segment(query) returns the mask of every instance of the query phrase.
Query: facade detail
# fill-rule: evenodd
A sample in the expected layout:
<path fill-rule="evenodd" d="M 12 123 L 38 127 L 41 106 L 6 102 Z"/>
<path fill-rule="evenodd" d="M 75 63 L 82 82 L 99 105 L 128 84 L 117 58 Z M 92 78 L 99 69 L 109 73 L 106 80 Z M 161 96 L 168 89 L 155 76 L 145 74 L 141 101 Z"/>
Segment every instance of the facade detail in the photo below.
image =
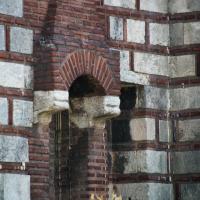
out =
<path fill-rule="evenodd" d="M 0 163 L 0 200 L 133 200 L 200 200 L 200 0 L 194 0 L 39 0 L 0 0 Z"/>

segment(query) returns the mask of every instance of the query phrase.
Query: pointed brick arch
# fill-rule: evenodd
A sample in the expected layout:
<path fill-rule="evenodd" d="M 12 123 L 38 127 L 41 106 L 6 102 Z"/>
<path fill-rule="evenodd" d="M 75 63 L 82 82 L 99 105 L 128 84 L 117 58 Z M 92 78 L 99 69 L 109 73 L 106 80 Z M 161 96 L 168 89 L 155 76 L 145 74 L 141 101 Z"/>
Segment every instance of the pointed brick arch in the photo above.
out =
<path fill-rule="evenodd" d="M 84 50 L 80 50 L 82 51 L 77 51 L 70 54 L 66 57 L 62 64 L 62 66 L 60 70 L 61 76 L 68 91 L 74 80 L 83 75 L 90 75 L 96 79 L 104 89 L 106 93 L 106 94 L 113 95 L 119 94 L 120 90 L 113 75 L 113 74 L 112 70 L 108 67 L 107 62 L 107 60 L 101 56 L 95 54 L 95 52 Z"/>

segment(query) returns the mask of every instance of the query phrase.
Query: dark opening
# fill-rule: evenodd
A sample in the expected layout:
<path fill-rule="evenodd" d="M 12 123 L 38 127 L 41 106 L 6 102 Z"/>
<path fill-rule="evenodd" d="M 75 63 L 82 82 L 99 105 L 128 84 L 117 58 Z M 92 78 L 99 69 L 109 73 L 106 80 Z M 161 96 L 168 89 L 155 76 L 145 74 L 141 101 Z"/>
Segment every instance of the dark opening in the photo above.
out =
<path fill-rule="evenodd" d="M 136 103 L 136 88 L 134 87 L 125 87 L 121 89 L 120 102 L 121 100 L 120 105 L 120 109 L 123 110 L 130 110 L 134 108 Z"/>
<path fill-rule="evenodd" d="M 70 98 L 88 97 L 91 96 L 104 96 L 105 94 L 104 88 L 100 85 L 98 81 L 93 78 L 92 76 L 88 75 L 84 75 L 79 77 L 75 80 L 70 88 L 69 93 Z"/>

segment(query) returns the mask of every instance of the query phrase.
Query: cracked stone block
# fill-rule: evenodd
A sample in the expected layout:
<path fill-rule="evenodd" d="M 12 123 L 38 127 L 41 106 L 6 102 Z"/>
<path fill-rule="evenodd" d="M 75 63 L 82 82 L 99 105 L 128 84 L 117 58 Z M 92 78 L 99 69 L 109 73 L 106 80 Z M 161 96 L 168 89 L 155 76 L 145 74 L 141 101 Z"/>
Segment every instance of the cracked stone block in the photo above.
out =
<path fill-rule="evenodd" d="M 5 50 L 5 29 L 4 25 L 0 25 L 0 51 L 3 50 Z"/>
<path fill-rule="evenodd" d="M 1 148 L 0 155 L 0 161 L 3 162 L 28 162 L 29 160 L 28 139 L 20 137 L 14 136 L 8 136 L 0 135 L 0 150 Z"/>
<path fill-rule="evenodd" d="M 136 9 L 136 0 L 104 0 L 104 5 L 107 5 L 112 6 L 125 8 L 132 9 Z"/>
<path fill-rule="evenodd" d="M 6 173 L 4 174 L 0 174 L 0 199 L 3 200 L 30 200 L 30 177 L 29 175 L 11 174 Z"/>
<path fill-rule="evenodd" d="M 18 100 L 14 100 L 13 103 L 13 122 L 15 126 L 21 126 L 28 127 L 32 127 L 33 117 L 33 102 L 31 101 Z"/>
<path fill-rule="evenodd" d="M 0 86 L 6 87 L 17 88 L 28 89 L 32 89 L 33 87 L 33 71 L 31 67 L 31 66 L 20 64 L 13 63 L 7 62 L 0 62 L 0 72 L 1 70 L 0 77 Z"/>
<path fill-rule="evenodd" d="M 169 29 L 169 24 L 162 24 L 154 23 L 150 23 L 150 28 L 149 26 L 150 32 L 150 44 L 154 45 L 169 46 L 170 42 Z"/>
<path fill-rule="evenodd" d="M 130 42 L 139 43 L 144 44 L 145 42 L 145 22 L 143 21 L 135 20 L 131 19 L 127 19 L 127 41 Z"/>
<path fill-rule="evenodd" d="M 111 39 L 118 40 L 123 40 L 123 20 L 122 18 L 110 16 L 110 35 Z"/>
<path fill-rule="evenodd" d="M 7 125 L 8 123 L 8 102 L 7 98 L 0 98 L 0 126 L 1 124 L 3 125 Z"/>
<path fill-rule="evenodd" d="M 166 13 L 168 13 L 168 0 L 140 0 L 140 9 L 143 10 L 151 12 Z"/>
<path fill-rule="evenodd" d="M 21 53 L 28 54 L 32 54 L 33 52 L 33 32 L 32 30 L 19 27 L 11 27 L 10 34 L 10 47 L 11 51 Z"/>
<path fill-rule="evenodd" d="M 1 0 L 0 3 L 0 13 L 2 14 L 9 15 L 17 17 L 23 17 L 23 0 Z"/>

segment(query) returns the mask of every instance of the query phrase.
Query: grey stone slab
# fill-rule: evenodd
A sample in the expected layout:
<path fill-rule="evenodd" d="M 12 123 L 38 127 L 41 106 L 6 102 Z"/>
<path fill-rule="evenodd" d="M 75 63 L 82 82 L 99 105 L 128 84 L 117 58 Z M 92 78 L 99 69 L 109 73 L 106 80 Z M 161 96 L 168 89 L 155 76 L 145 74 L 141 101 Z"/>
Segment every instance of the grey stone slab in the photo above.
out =
<path fill-rule="evenodd" d="M 170 24 L 170 44 L 171 46 L 175 46 L 184 45 L 184 24 L 182 23 L 173 23 L 175 24 Z"/>
<path fill-rule="evenodd" d="M 200 22 L 193 22 L 189 23 L 184 23 L 184 44 L 199 44 L 200 42 Z"/>
<path fill-rule="evenodd" d="M 140 0 L 140 9 L 143 10 L 151 12 L 166 13 L 168 12 L 168 0 Z"/>
<path fill-rule="evenodd" d="M 170 121 L 163 120 L 159 120 L 159 138 L 160 142 L 171 142 L 172 140 L 172 132 L 171 128 L 172 126 Z"/>
<path fill-rule="evenodd" d="M 118 193 L 121 194 L 122 198 L 122 199 L 141 200 L 173 200 L 173 185 L 171 184 L 152 183 L 151 183 L 132 183 L 128 184 L 118 184 L 114 185 Z"/>
<path fill-rule="evenodd" d="M 195 183 L 191 184 L 189 183 L 187 184 L 181 184 L 181 200 L 199 200 L 200 198 L 200 185 L 199 183 Z"/>
<path fill-rule="evenodd" d="M 7 125 L 8 123 L 8 102 L 7 98 L 0 98 L 0 125 L 3 124 L 3 125 Z"/>
<path fill-rule="evenodd" d="M 178 134 L 177 140 L 180 141 L 200 141 L 200 119 L 191 119 L 189 120 L 180 120 L 178 124 L 179 125 Z"/>
<path fill-rule="evenodd" d="M 123 20 L 122 18 L 110 16 L 110 38 L 116 40 L 123 40 Z"/>
<path fill-rule="evenodd" d="M 20 137 L 14 136 L 8 136 L 0 135 L 0 150 L 1 148 L 0 155 L 0 161 L 3 162 L 28 162 L 29 160 L 29 154 L 28 143 L 28 139 Z"/>
<path fill-rule="evenodd" d="M 170 42 L 169 31 L 169 24 L 150 23 L 149 27 L 150 33 L 150 44 L 155 45 L 165 46 L 169 46 Z"/>
<path fill-rule="evenodd" d="M 4 25 L 0 25 L 0 50 L 5 50 L 5 29 Z"/>
<path fill-rule="evenodd" d="M 13 123 L 16 127 L 17 126 L 32 127 L 33 117 L 33 102 L 29 101 L 18 100 L 14 100 L 13 103 Z"/>
<path fill-rule="evenodd" d="M 33 71 L 31 66 L 27 66 L 27 65 L 13 63 L 7 62 L 0 62 L 0 72 L 1 70 L 0 77 L 0 86 L 7 87 L 17 88 L 26 89 L 32 89 L 33 87 Z"/>
<path fill-rule="evenodd" d="M 155 119 L 151 118 L 136 118 L 131 120 L 130 121 L 130 129 L 131 139 L 134 141 L 154 140 L 155 140 Z"/>
<path fill-rule="evenodd" d="M 123 71 L 125 70 L 128 71 L 130 70 L 130 55 L 129 51 L 121 50 L 120 53 L 120 70 Z"/>
<path fill-rule="evenodd" d="M 125 8 L 134 9 L 136 8 L 136 0 L 104 0 L 104 5 L 114 6 L 117 7 L 121 7 Z"/>
<path fill-rule="evenodd" d="M 169 12 L 173 14 L 176 13 L 183 13 L 196 11 L 200 11 L 200 1 L 198 0 L 169 0 Z"/>
<path fill-rule="evenodd" d="M 2 14 L 9 15 L 17 17 L 23 17 L 23 0 L 0 0 L 0 13 Z"/>
<path fill-rule="evenodd" d="M 127 19 L 127 41 L 130 42 L 139 43 L 144 44 L 145 42 L 145 23 L 144 21 L 129 19 Z"/>
<path fill-rule="evenodd" d="M 33 32 L 32 30 L 19 27 L 11 27 L 10 34 L 10 47 L 11 51 L 16 52 L 27 54 L 32 54 L 33 52 Z"/>
<path fill-rule="evenodd" d="M 30 200 L 30 176 L 28 175 L 10 174 L 4 173 L 6 174 L 0 174 L 0 200 Z"/>
<path fill-rule="evenodd" d="M 172 155 L 172 165 L 173 173 L 176 174 L 180 174 L 195 173 L 199 173 L 200 171 L 200 151 L 185 151 L 183 152 L 173 152 Z"/>

